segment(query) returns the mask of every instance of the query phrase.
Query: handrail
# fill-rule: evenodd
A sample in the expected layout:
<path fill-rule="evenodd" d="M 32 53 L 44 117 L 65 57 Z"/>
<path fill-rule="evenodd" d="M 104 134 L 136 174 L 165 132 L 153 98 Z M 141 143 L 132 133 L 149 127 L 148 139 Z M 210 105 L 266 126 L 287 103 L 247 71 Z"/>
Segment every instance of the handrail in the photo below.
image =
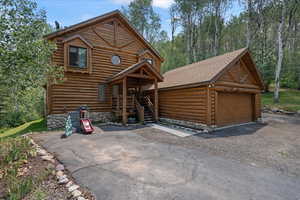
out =
<path fill-rule="evenodd" d="M 152 113 L 153 115 L 154 111 L 154 106 L 152 102 L 151 101 L 150 97 L 149 96 L 145 96 L 144 98 L 147 105 L 149 109 Z"/>
<path fill-rule="evenodd" d="M 140 122 L 144 122 L 144 107 L 142 106 L 141 105 L 138 101 L 136 97 L 135 96 L 134 100 L 136 108 L 138 113 L 138 117 L 140 121 Z"/>

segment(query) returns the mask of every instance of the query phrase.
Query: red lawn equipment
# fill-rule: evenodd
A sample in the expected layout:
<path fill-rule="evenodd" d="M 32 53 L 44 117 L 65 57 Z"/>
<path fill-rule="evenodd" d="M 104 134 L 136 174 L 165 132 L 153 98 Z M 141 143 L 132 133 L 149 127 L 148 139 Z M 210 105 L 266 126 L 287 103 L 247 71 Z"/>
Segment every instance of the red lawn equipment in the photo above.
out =
<path fill-rule="evenodd" d="M 80 126 L 83 133 L 87 134 L 91 134 L 94 130 L 94 129 L 91 122 L 89 118 L 89 114 L 86 106 L 82 106 L 79 108 L 80 114 Z"/>

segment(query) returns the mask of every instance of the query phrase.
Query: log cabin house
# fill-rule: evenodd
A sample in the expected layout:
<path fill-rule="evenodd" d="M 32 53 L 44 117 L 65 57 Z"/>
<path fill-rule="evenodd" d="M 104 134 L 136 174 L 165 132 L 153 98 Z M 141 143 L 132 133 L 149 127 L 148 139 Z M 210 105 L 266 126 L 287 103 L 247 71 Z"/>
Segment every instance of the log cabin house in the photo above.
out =
<path fill-rule="evenodd" d="M 185 125 L 216 125 L 221 126 L 230 124 L 247 122 L 256 120 L 260 115 L 260 93 L 262 86 L 262 82 L 248 51 L 244 49 L 179 68 L 168 72 L 162 76 L 160 72 L 161 64 L 164 60 L 154 48 L 132 27 L 128 21 L 120 12 L 116 10 L 46 35 L 45 39 L 56 43 L 57 49 L 53 54 L 52 61 L 54 65 L 64 68 L 64 82 L 55 85 L 49 81 L 46 87 L 46 102 L 47 124 L 49 129 L 61 127 L 68 112 L 76 110 L 79 106 L 86 105 L 90 108 L 90 118 L 95 121 L 109 121 L 113 119 L 120 119 L 125 125 L 130 117 L 134 117 L 143 122 L 154 122 L 160 118 Z"/>
<path fill-rule="evenodd" d="M 158 120 L 158 93 L 157 87 L 158 83 L 164 80 L 160 73 L 160 69 L 163 59 L 155 49 L 133 28 L 125 17 L 117 10 L 116 10 L 52 33 L 45 36 L 45 39 L 52 41 L 56 44 L 57 48 L 53 55 L 52 61 L 54 65 L 64 67 L 64 79 L 63 83 L 57 84 L 47 83 L 46 101 L 47 123 L 49 129 L 61 127 L 67 112 L 76 110 L 79 106 L 86 105 L 90 108 L 90 116 L 92 120 L 101 121 L 109 121 L 114 117 L 122 119 L 123 123 L 126 124 L 128 117 L 138 115 L 140 121 L 148 120 L 153 121 Z M 142 86 L 153 84 L 156 88 L 153 102 L 146 96 L 142 96 Z"/>

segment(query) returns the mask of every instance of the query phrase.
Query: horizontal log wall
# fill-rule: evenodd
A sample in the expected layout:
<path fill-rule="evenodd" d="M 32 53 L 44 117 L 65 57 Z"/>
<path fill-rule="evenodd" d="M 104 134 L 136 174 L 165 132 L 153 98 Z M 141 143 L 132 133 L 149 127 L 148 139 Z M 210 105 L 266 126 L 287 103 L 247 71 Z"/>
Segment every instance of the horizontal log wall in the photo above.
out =
<path fill-rule="evenodd" d="M 56 84 L 51 86 L 51 114 L 55 114 L 67 112 L 71 111 L 77 108 L 82 105 L 87 105 L 92 111 L 97 112 L 107 112 L 111 111 L 111 87 L 106 88 L 106 101 L 100 102 L 98 98 L 98 84 L 104 84 L 108 78 L 117 73 L 136 63 L 137 61 L 137 56 L 119 53 L 117 54 L 123 57 L 121 66 L 120 64 L 115 66 L 111 64 L 111 56 L 114 55 L 114 51 L 103 50 L 99 48 L 92 49 L 92 64 L 93 66 L 91 74 L 85 74 L 73 72 L 65 72 L 65 81 L 60 84 Z M 63 54 L 59 54 L 55 56 L 55 61 L 60 61 L 59 63 L 63 62 Z M 58 44 L 59 50 L 64 45 Z"/>
<path fill-rule="evenodd" d="M 59 84 L 48 84 L 47 91 L 47 106 L 48 114 L 59 114 L 75 110 L 77 108 L 82 105 L 86 105 L 94 112 L 110 112 L 112 108 L 111 87 L 106 87 L 106 100 L 101 102 L 98 97 L 98 85 L 106 83 L 107 79 L 134 64 L 138 62 L 139 58 L 139 53 L 147 49 L 146 45 L 141 42 L 133 33 L 126 29 L 126 26 L 121 24 L 119 20 L 114 18 L 105 22 L 100 22 L 91 26 L 73 32 L 62 36 L 53 40 L 57 46 L 57 50 L 54 52 L 52 60 L 53 64 L 63 68 L 66 64 L 64 61 L 65 58 L 64 47 L 69 41 L 67 43 L 63 43 L 63 41 L 78 35 L 92 45 L 91 54 L 88 58 L 91 63 L 91 73 L 70 72 L 67 68 L 64 74 L 64 82 Z M 114 55 L 119 55 L 121 58 L 121 65 L 113 65 L 110 58 Z M 160 62 L 157 57 L 154 56 L 156 63 L 156 67 L 160 68 Z"/>
<path fill-rule="evenodd" d="M 206 124 L 207 120 L 207 89 L 204 87 L 198 87 L 194 88 L 179 89 L 159 91 L 159 116 L 161 117 L 188 121 Z"/>

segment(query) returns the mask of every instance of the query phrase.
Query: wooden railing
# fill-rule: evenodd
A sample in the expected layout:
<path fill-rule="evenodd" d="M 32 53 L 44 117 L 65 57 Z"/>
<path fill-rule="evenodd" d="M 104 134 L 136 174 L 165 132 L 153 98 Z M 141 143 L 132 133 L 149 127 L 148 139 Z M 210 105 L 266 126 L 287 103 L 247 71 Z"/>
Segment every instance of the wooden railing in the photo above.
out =
<path fill-rule="evenodd" d="M 150 97 L 149 96 L 145 96 L 144 99 L 147 106 L 152 113 L 153 115 L 154 113 L 154 106 L 152 102 L 151 101 Z"/>
<path fill-rule="evenodd" d="M 136 97 L 135 97 L 134 101 L 137 111 L 138 117 L 140 122 L 144 122 L 144 107 L 142 106 L 141 105 L 138 101 Z"/>

